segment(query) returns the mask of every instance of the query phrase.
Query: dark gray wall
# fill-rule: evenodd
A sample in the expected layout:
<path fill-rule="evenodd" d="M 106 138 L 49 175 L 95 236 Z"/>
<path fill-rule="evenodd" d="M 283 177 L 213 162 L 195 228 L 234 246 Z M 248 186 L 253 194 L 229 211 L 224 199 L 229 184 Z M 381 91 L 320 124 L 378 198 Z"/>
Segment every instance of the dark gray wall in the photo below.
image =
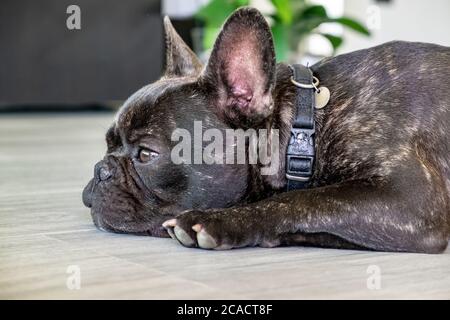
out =
<path fill-rule="evenodd" d="M 158 78 L 161 71 L 163 58 L 162 20 L 160 14 L 160 5 L 158 0 L 136 0 L 132 1 L 108 0 L 1 0 L 0 5 L 0 104 L 41 104 L 46 103 L 61 104 L 66 103 L 73 104 L 99 102 L 124 99 L 138 88 Z M 66 26 L 67 13 L 66 8 L 71 4 L 79 5 L 81 9 L 81 30 L 68 30 Z"/>

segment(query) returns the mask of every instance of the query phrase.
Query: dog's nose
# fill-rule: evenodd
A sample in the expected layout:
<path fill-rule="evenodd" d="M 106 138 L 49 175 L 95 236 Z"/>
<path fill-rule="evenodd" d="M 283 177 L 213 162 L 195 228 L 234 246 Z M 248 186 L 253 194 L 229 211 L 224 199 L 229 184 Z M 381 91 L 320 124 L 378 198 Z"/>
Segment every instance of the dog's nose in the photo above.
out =
<path fill-rule="evenodd" d="M 92 206 L 92 195 L 94 183 L 94 179 L 91 179 L 90 181 L 84 189 L 82 195 L 82 200 L 85 206 L 89 208 L 93 207 Z"/>

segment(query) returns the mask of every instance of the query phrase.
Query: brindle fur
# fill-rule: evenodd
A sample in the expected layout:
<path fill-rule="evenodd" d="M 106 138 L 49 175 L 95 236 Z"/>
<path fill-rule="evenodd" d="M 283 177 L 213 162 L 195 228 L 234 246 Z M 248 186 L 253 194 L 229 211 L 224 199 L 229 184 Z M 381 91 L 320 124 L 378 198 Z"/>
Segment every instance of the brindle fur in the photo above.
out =
<path fill-rule="evenodd" d="M 310 245 L 325 247 L 436 253 L 446 249 L 450 233 L 450 67 L 450 49 L 438 45 L 404 42 L 394 42 L 324 60 L 312 67 L 313 72 L 332 93 L 327 107 L 316 111 L 316 159 L 314 175 L 309 189 L 283 192 L 285 151 L 295 110 L 295 88 L 289 81 L 291 73 L 287 65 L 280 63 L 275 66 L 272 40 L 268 27 L 261 15 L 254 9 L 245 8 L 237 11 L 226 23 L 207 66 L 201 70 L 198 61 L 166 20 L 167 46 L 167 72 L 161 80 L 138 91 L 124 105 L 107 135 L 108 149 L 105 159 L 98 164 L 94 178 L 84 190 L 84 203 L 91 207 L 94 221 L 99 228 L 117 232 L 143 233 L 158 236 L 167 236 L 160 224 L 165 220 L 177 216 L 167 228 L 173 234 L 172 227 L 178 228 L 178 241 L 187 246 L 202 246 L 199 236 L 200 232 L 209 239 L 208 248 L 223 249 L 248 246 Z M 174 144 L 170 139 L 171 132 L 177 127 L 192 130 L 193 120 L 202 120 L 205 128 L 267 128 L 280 130 L 280 171 L 274 176 L 261 176 L 259 167 L 254 165 L 173 165 L 168 157 Z M 139 143 L 149 144 L 160 152 L 160 157 L 150 165 L 137 164 L 135 159 Z M 240 69 L 235 67 L 233 53 L 244 47 L 252 60 L 242 66 L 246 73 L 258 78 L 248 82 Z M 112 173 L 112 178 L 102 181 L 98 178 L 98 167 L 104 166 Z M 179 237 L 181 229 L 189 239 Z"/>

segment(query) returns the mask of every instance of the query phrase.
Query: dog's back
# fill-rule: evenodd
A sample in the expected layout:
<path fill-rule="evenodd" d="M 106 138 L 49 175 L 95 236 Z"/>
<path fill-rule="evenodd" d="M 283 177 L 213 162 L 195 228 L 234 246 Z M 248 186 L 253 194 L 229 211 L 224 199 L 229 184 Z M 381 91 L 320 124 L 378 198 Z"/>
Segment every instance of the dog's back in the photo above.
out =
<path fill-rule="evenodd" d="M 318 184 L 327 184 L 347 180 L 388 175 L 390 170 L 404 162 L 410 157 L 417 158 L 428 179 L 433 179 L 436 188 L 442 188 L 440 194 L 447 194 L 447 204 L 450 193 L 450 48 L 431 44 L 403 42 L 396 41 L 368 49 L 358 51 L 323 60 L 311 68 L 323 84 L 331 90 L 331 98 L 328 110 L 317 110 L 318 116 L 323 118 L 318 143 L 320 156 L 317 165 Z"/>

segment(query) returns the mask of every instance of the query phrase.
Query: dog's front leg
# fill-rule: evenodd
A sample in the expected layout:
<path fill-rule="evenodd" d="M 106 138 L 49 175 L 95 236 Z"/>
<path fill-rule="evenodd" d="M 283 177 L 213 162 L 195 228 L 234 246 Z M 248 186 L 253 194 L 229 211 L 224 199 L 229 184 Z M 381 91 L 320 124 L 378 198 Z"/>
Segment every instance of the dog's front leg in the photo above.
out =
<path fill-rule="evenodd" d="M 262 201 L 241 207 L 213 210 L 205 212 L 193 211 L 181 215 L 165 224 L 175 238 L 187 246 L 197 246 L 204 248 L 225 249 L 248 246 L 276 246 L 286 244 L 303 244 L 341 248 L 363 248 L 375 250 L 437 253 L 446 249 L 448 238 L 448 207 L 436 188 L 417 177 L 410 179 L 398 179 L 399 182 L 385 181 L 378 183 L 370 183 L 363 181 L 352 181 L 341 184 L 306 190 L 301 190 L 284 193 Z"/>

